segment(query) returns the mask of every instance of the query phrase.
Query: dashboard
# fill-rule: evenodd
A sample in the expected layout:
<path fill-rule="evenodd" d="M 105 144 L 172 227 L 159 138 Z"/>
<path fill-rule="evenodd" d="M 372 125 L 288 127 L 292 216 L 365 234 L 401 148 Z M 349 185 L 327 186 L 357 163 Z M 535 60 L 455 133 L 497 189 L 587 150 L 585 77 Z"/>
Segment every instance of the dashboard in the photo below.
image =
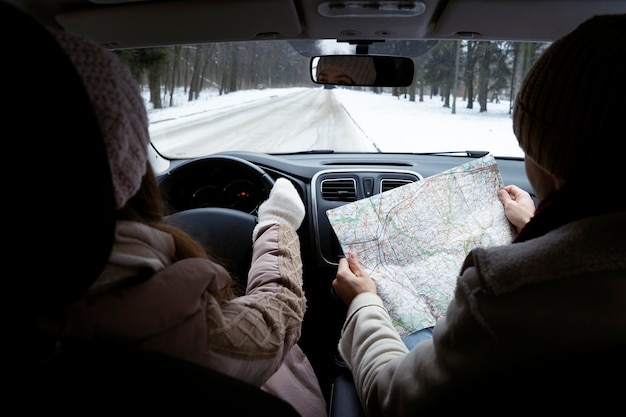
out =
<path fill-rule="evenodd" d="M 300 233 L 314 240 L 313 257 L 320 266 L 334 267 L 342 253 L 326 216 L 326 211 L 344 204 L 371 196 L 411 182 L 418 181 L 466 162 L 483 154 L 471 156 L 441 155 L 349 153 L 272 155 L 250 152 L 228 152 L 190 160 L 173 161 L 170 169 L 158 176 L 161 192 L 166 202 L 166 214 L 202 207 L 222 207 L 256 215 L 258 207 L 268 196 L 274 180 L 280 177 L 286 177 L 294 183 L 307 207 L 307 214 Z M 504 185 L 515 184 L 534 195 L 526 177 L 522 158 L 496 158 Z"/>

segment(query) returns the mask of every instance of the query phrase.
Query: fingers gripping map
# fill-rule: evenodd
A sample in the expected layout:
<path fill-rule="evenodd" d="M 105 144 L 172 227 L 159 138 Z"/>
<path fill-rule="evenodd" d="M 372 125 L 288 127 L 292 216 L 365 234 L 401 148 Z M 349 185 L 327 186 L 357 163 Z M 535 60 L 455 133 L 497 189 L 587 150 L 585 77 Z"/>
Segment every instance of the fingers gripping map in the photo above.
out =
<path fill-rule="evenodd" d="M 401 337 L 426 327 L 433 326 L 438 318 L 445 316 L 447 306 L 453 295 L 456 281 L 464 258 L 471 249 L 478 246 L 486 247 L 511 243 L 514 236 L 514 229 L 505 216 L 503 208 L 496 194 L 503 185 L 494 156 L 489 154 L 425 179 L 329 210 L 327 215 L 345 254 L 356 251 L 364 268 L 369 271 Z"/>

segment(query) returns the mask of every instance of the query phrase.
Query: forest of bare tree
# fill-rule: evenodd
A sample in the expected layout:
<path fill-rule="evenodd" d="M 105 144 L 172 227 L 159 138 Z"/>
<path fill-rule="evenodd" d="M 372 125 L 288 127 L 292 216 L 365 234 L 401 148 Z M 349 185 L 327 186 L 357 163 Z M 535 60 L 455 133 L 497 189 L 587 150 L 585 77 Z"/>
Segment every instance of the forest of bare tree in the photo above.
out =
<path fill-rule="evenodd" d="M 121 50 L 117 52 L 130 67 L 141 85 L 149 88 L 153 108 L 171 107 L 174 89 L 184 88 L 190 101 L 198 98 L 203 89 L 210 88 L 224 94 L 244 89 L 314 86 L 310 78 L 309 67 L 310 58 L 299 54 L 287 41 L 233 42 L 171 46 L 155 48 Z M 393 95 L 405 95 L 411 100 L 423 101 L 424 95 L 441 96 L 443 107 L 450 107 L 455 112 L 456 97 L 462 97 L 467 108 L 473 108 L 477 103 L 480 112 L 487 111 L 488 102 L 501 99 L 511 99 L 516 93 L 524 76 L 532 64 L 548 45 L 543 43 L 474 41 L 440 41 L 425 54 L 414 59 L 415 73 L 413 84 L 406 88 L 392 88 Z M 380 88 L 371 87 L 373 92 L 381 92 Z"/>

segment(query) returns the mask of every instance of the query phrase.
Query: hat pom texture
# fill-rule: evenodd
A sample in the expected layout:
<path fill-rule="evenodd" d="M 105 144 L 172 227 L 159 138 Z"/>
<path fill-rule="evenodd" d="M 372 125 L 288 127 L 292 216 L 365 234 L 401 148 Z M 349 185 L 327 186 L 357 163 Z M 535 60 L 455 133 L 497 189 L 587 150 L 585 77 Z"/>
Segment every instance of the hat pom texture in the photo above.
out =
<path fill-rule="evenodd" d="M 566 181 L 578 181 L 590 176 L 615 175 L 625 159 L 626 127 L 626 73 L 622 62 L 626 54 L 626 15 L 608 15 L 593 17 L 579 25 L 575 30 L 551 44 L 535 63 L 525 78 L 515 101 L 513 112 L 513 129 L 522 149 L 528 157 L 549 173 Z M 617 181 L 617 178 L 605 178 L 610 181 Z"/>

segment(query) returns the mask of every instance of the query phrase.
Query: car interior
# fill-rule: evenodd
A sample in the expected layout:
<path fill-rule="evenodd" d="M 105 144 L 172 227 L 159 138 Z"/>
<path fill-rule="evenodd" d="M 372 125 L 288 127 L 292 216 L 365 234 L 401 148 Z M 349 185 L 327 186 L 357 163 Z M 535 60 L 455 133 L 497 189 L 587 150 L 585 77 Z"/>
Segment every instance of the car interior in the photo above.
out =
<path fill-rule="evenodd" d="M 593 15 L 626 13 L 626 1 L 607 0 L 424 0 L 410 1 L 308 0 L 46 0 L 1 0 L 0 14 L 6 53 L 14 59 L 1 70 L 8 85 L 5 96 L 12 104 L 5 129 L 31 141 L 12 140 L 8 154 L 28 158 L 29 173 L 14 174 L 7 182 L 9 194 L 20 206 L 4 209 L 17 226 L 10 227 L 11 248 L 5 256 L 8 263 L 24 266 L 8 289 L 9 364 L 12 401 L 25 410 L 68 413 L 136 411 L 206 412 L 210 415 L 247 416 L 298 416 L 291 406 L 257 388 L 216 372 L 168 356 L 111 345 L 60 345 L 58 341 L 40 337 L 32 332 L 39 308 L 59 309 L 79 296 L 100 273 L 111 251 L 115 221 L 111 182 L 103 144 L 85 92 L 71 64 L 43 27 L 50 26 L 85 35 L 113 50 L 209 42 L 287 40 L 317 67 L 330 57 L 311 46 L 311 40 L 328 39 L 356 45 L 354 60 L 376 55 L 380 67 L 389 63 L 387 76 L 367 86 L 401 87 L 413 80 L 413 59 L 443 40 L 553 42 Z M 301 242 L 307 308 L 299 344 L 312 363 L 332 417 L 364 416 L 350 373 L 336 350 L 347 308 L 331 289 L 342 249 L 326 216 L 327 210 L 424 179 L 485 155 L 489 150 L 415 153 L 337 152 L 319 149 L 308 152 L 263 152 L 235 150 L 190 157 L 172 158 L 151 147 L 150 155 L 167 208 L 167 220 L 188 231 L 226 263 L 233 276 L 244 281 L 251 257 L 250 234 L 256 223 L 256 208 L 267 198 L 276 178 L 285 177 L 294 184 L 306 206 L 306 217 L 298 232 Z M 518 415 L 543 412 L 573 413 L 621 408 L 625 349 L 619 346 L 574 357 L 562 356 L 508 370 L 481 381 L 466 381 L 465 389 L 433 402 L 433 414 L 470 410 L 489 415 Z M 534 195 L 525 173 L 523 157 L 496 156 L 503 183 L 517 185 Z M 246 201 L 214 201 L 213 189 L 229 190 L 254 196 Z M 418 41 L 412 52 L 384 47 L 394 41 Z M 60 104 L 40 109 L 32 98 L 36 91 L 43 101 L 64 97 Z M 341 83 L 312 78 L 323 88 L 339 87 Z M 60 241 L 82 242 L 70 254 Z M 60 84 L 74 86 L 70 93 L 58 89 Z M 31 261 L 33 251 L 41 252 L 36 262 Z M 40 186 L 50 180 L 54 186 Z"/>

